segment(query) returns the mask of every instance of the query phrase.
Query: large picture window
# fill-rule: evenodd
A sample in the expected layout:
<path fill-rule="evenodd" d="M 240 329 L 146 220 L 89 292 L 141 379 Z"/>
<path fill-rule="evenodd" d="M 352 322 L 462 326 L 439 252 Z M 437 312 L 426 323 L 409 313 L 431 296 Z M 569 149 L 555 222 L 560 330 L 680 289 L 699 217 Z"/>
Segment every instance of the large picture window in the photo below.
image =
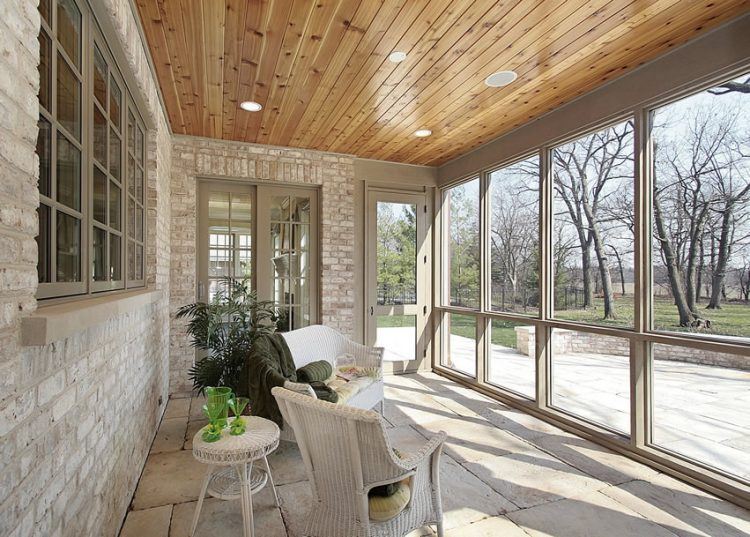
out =
<path fill-rule="evenodd" d="M 670 101 L 663 99 L 627 112 L 621 119 L 530 149 L 531 156 L 477 172 L 477 176 L 443 189 L 440 228 L 444 255 L 439 270 L 442 293 L 436 325 L 441 331 L 436 370 L 556 420 L 664 466 L 680 466 L 734 491 L 749 484 L 747 445 L 750 429 L 745 410 L 750 389 L 750 75 L 744 74 Z"/>
<path fill-rule="evenodd" d="M 551 153 L 552 180 L 554 192 L 554 236 L 553 240 L 554 302 L 555 318 L 605 325 L 633 326 L 633 240 L 634 218 L 633 206 L 634 176 L 633 160 L 634 156 L 633 121 L 627 120 L 554 148 Z"/>
<path fill-rule="evenodd" d="M 653 158 L 653 236 L 652 245 L 653 273 L 652 300 L 654 328 L 658 330 L 686 332 L 702 335 L 750 337 L 750 163 L 750 85 L 743 76 L 732 83 L 713 88 L 651 111 L 651 139 Z"/>
<path fill-rule="evenodd" d="M 145 224 L 144 193 L 145 160 L 144 127 L 123 80 L 86 6 L 73 0 L 41 0 L 39 8 L 42 20 L 39 37 L 40 48 L 39 131 L 37 142 L 39 174 L 38 294 L 39 298 L 63 297 L 139 286 L 144 284 L 144 232 Z"/>
<path fill-rule="evenodd" d="M 519 162 L 491 172 L 489 176 L 489 197 L 491 285 L 490 307 L 493 311 L 510 312 L 537 315 L 539 308 L 539 172 L 539 158 L 537 154 Z"/>

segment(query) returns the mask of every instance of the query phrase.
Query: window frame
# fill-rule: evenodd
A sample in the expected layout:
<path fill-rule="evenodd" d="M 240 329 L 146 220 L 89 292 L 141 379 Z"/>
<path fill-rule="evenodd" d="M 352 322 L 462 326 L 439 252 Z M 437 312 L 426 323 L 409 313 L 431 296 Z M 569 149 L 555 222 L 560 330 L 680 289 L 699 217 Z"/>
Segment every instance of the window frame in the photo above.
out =
<path fill-rule="evenodd" d="M 40 195 L 40 206 L 51 207 L 48 222 L 47 253 L 51 282 L 38 282 L 36 298 L 46 304 L 83 299 L 146 287 L 147 199 L 147 166 L 146 147 L 148 134 L 143 117 L 135 103 L 132 92 L 89 5 L 84 0 L 71 0 L 81 13 L 80 51 L 80 68 L 73 71 L 80 85 L 80 142 L 68 133 L 57 118 L 57 95 L 58 55 L 72 67 L 76 68 L 53 33 L 57 26 L 58 0 L 49 0 L 51 25 L 40 15 L 41 22 L 40 33 L 46 34 L 50 42 L 49 91 L 48 97 L 51 110 L 46 110 L 40 101 L 39 116 L 51 124 L 49 143 L 49 166 L 50 196 Z M 129 278 L 127 261 L 129 228 L 126 210 L 129 188 L 127 162 L 128 146 L 126 133 L 129 114 L 133 115 L 135 123 L 142 133 L 142 157 L 143 191 L 141 228 L 142 232 L 141 279 Z M 76 216 L 80 223 L 80 282 L 56 282 L 56 235 L 53 214 L 58 211 Z M 54 199 L 57 179 L 56 160 L 58 131 L 80 151 L 80 211 L 74 211 Z M 94 151 L 94 107 L 105 115 L 107 163 L 99 164 Z M 106 64 L 106 106 L 100 104 L 94 94 L 95 47 Z M 106 182 L 104 224 L 94 218 L 94 193 L 95 169 L 103 173 Z M 94 247 L 95 229 L 104 230 L 104 280 L 94 280 Z M 111 227 L 109 191 L 114 180 L 120 189 L 119 212 L 120 230 Z M 113 127 L 119 135 L 120 179 L 111 176 L 110 138 Z M 120 236 L 120 279 L 111 280 L 111 250 L 110 241 L 112 236 Z M 120 90 L 119 128 L 114 127 L 109 113 L 113 80 Z"/>
<path fill-rule="evenodd" d="M 659 469 L 714 491 L 719 491 L 728 498 L 750 506 L 750 481 L 707 463 L 657 445 L 652 441 L 653 415 L 653 345 L 658 344 L 726 353 L 750 359 L 750 337 L 744 341 L 720 336 L 654 330 L 652 310 L 652 212 L 651 203 L 653 175 L 649 124 L 652 110 L 681 100 L 748 73 L 750 66 L 750 61 L 717 72 L 713 75 L 676 88 L 672 91 L 553 138 L 544 140 L 525 151 L 439 186 L 435 195 L 435 244 L 443 259 L 435 265 L 435 311 L 433 326 L 437 344 L 433 352 L 433 371 L 573 432 L 589 437 L 614 450 L 651 463 Z M 552 151 L 556 147 L 628 119 L 634 118 L 634 159 L 633 164 L 635 228 L 634 233 L 634 322 L 632 327 L 602 326 L 553 318 L 554 279 L 552 274 L 554 197 L 551 165 Z M 522 160 L 536 153 L 540 159 L 540 252 L 540 318 L 493 311 L 484 307 L 491 284 L 488 241 L 489 173 Z M 630 344 L 630 437 L 615 430 L 552 406 L 551 333 L 556 328 L 625 338 Z M 480 293 L 485 301 L 479 310 L 450 306 L 449 298 L 450 273 L 445 274 L 446 235 L 444 211 L 445 190 L 472 179 L 481 176 L 480 196 L 485 197 L 480 224 L 480 246 L 484 259 Z M 527 324 L 536 328 L 536 401 L 489 380 L 490 337 L 484 337 L 494 319 Z M 449 313 L 469 314 L 477 317 L 477 375 L 475 379 L 442 365 L 448 335 L 442 327 L 442 318 Z"/>

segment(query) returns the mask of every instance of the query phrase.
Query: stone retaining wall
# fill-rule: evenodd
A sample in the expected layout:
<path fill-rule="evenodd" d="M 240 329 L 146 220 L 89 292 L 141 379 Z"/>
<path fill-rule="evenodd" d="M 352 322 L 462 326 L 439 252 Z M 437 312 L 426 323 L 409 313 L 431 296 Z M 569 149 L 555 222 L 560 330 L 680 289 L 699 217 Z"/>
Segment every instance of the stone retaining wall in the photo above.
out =
<path fill-rule="evenodd" d="M 629 339 L 564 329 L 555 329 L 553 340 L 553 353 L 575 353 L 606 354 L 620 356 L 629 356 Z M 654 346 L 653 352 L 655 360 L 676 361 L 701 364 L 745 370 L 750 370 L 750 359 L 740 355 L 708 351 L 693 348 L 659 344 Z M 517 326 L 515 329 L 518 351 L 529 356 L 533 356 L 535 352 L 535 326 Z"/>

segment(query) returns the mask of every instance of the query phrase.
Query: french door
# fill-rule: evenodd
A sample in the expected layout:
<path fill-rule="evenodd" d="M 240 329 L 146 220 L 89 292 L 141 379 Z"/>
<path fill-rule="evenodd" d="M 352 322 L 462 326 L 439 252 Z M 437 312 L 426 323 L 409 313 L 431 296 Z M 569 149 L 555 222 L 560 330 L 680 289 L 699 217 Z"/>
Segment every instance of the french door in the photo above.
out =
<path fill-rule="evenodd" d="M 370 190 L 367 197 L 368 210 L 367 241 L 367 266 L 366 271 L 368 302 L 366 333 L 368 343 L 385 348 L 384 361 L 401 362 L 404 369 L 414 369 L 425 358 L 427 346 L 426 327 L 428 306 L 427 279 L 429 263 L 429 245 L 426 239 L 427 200 L 425 194 L 419 194 Z"/>
<path fill-rule="evenodd" d="M 283 332 L 317 323 L 318 317 L 318 260 L 317 241 L 318 215 L 317 191 L 313 189 L 285 187 L 257 186 L 258 209 L 258 283 L 259 296 L 274 302 L 279 316 L 278 329 Z"/>
<path fill-rule="evenodd" d="M 197 285 L 197 300 L 210 301 L 214 297 L 223 278 L 248 278 L 259 299 L 272 301 L 279 318 L 279 331 L 286 331 L 317 323 L 318 319 L 318 247 L 317 243 L 318 215 L 318 198 L 316 189 L 265 185 L 252 185 L 236 182 L 202 181 L 199 186 Z"/>

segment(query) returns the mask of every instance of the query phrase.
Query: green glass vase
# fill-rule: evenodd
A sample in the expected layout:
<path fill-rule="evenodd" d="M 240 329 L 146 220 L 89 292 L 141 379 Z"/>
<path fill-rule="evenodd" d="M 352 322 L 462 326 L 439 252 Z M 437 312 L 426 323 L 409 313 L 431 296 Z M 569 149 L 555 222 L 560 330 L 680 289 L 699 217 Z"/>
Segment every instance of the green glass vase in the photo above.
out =
<path fill-rule="evenodd" d="M 207 387 L 205 390 L 206 400 L 207 404 L 218 404 L 221 410 L 217 418 L 217 423 L 219 427 L 223 428 L 227 427 L 228 419 L 229 401 L 233 398 L 233 394 L 231 388 L 225 387 Z"/>

